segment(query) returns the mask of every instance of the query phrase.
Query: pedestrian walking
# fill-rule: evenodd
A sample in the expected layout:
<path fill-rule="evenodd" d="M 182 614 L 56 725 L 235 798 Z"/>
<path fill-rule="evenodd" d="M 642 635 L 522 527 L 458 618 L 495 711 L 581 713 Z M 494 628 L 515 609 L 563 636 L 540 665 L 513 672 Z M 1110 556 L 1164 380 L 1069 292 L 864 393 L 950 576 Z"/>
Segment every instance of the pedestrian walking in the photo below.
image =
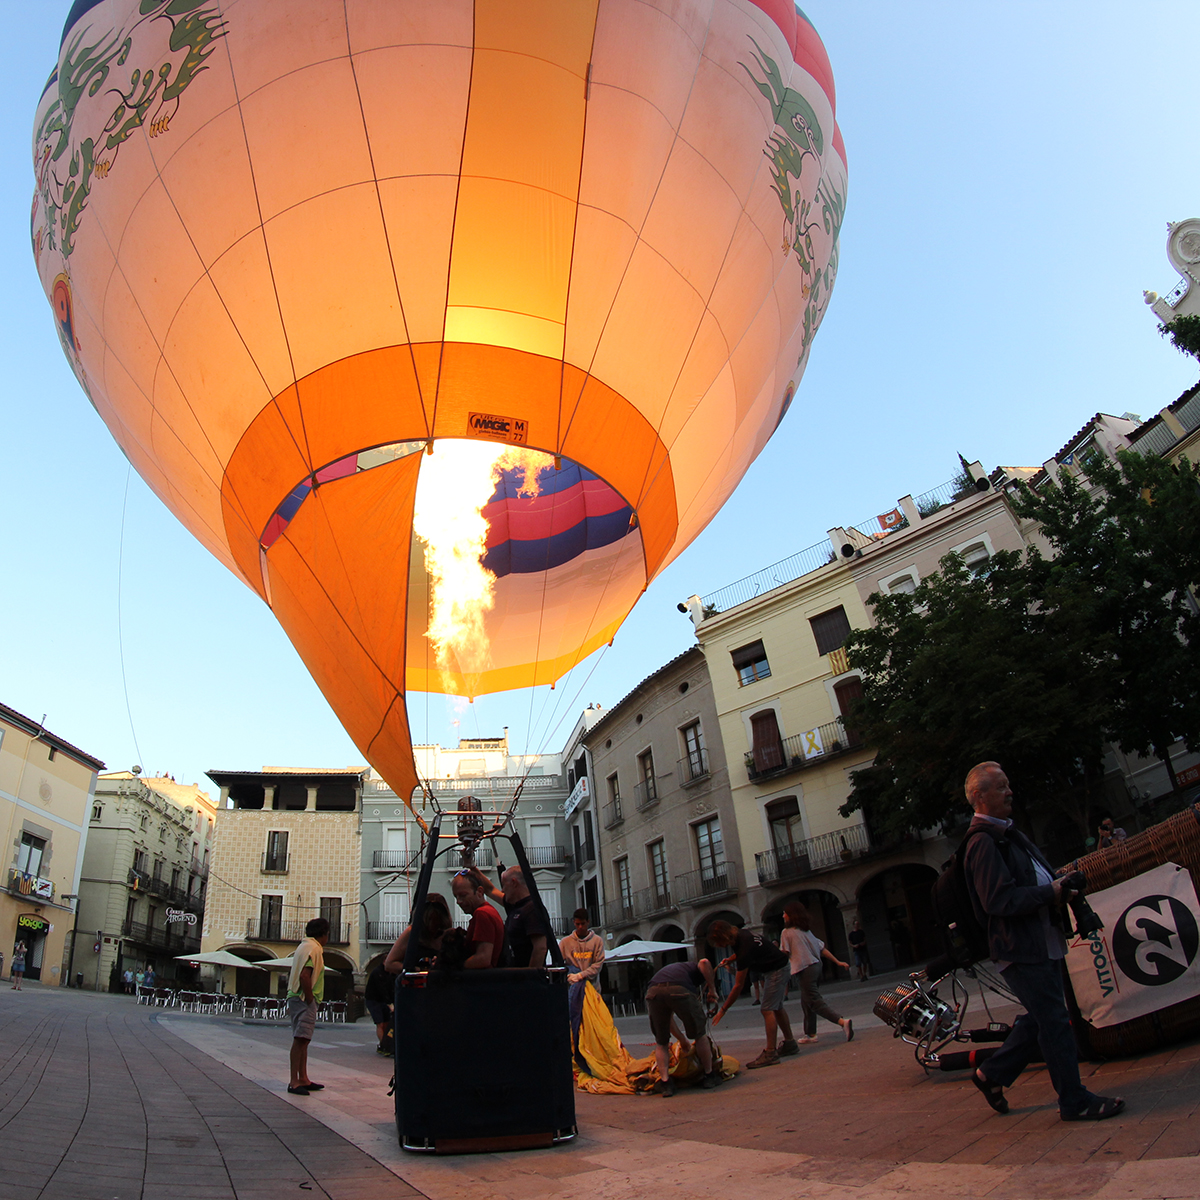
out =
<path fill-rule="evenodd" d="M 738 929 L 723 920 L 714 920 L 709 927 L 708 941 L 716 947 L 733 947 L 733 954 L 722 963 L 736 962 L 737 974 L 732 988 L 712 1022 L 714 1028 L 740 995 L 752 970 L 758 970 L 764 976 L 760 1008 L 764 1021 L 767 1045 L 759 1055 L 747 1064 L 747 1070 L 779 1064 L 780 1055 L 789 1056 L 799 1052 L 784 1005 L 789 977 L 789 958 L 783 951 L 762 936 Z M 784 1039 L 777 1049 L 776 1041 L 780 1031 Z"/>
<path fill-rule="evenodd" d="M 156 976 L 154 971 L 152 965 L 148 965 L 145 972 L 144 981 L 145 986 L 150 987 L 154 987 L 156 983 Z"/>
<path fill-rule="evenodd" d="M 859 981 L 865 982 L 870 978 L 870 967 L 866 933 L 862 928 L 860 920 L 856 919 L 848 939 L 853 955 Z"/>
<path fill-rule="evenodd" d="M 18 941 L 14 947 L 11 971 L 12 985 L 13 990 L 22 990 L 22 983 L 26 961 L 26 944 L 22 941 Z"/>
<path fill-rule="evenodd" d="M 837 959 L 811 931 L 811 920 L 803 902 L 793 901 L 785 905 L 783 912 L 785 925 L 781 941 L 782 948 L 788 953 L 790 969 L 800 988 L 805 1034 L 797 1040 L 802 1043 L 814 1043 L 818 1040 L 816 1032 L 818 1015 L 840 1026 L 848 1042 L 854 1037 L 853 1021 L 836 1013 L 820 994 L 819 985 L 822 958 L 848 970 L 850 965 Z"/>
<path fill-rule="evenodd" d="M 966 796 L 975 813 L 960 852 L 976 918 L 987 931 L 990 956 L 1000 967 L 1002 978 L 1027 1011 L 1018 1016 L 1006 1041 L 970 1078 L 995 1112 L 1005 1115 L 1010 1107 L 1004 1092 L 1037 1054 L 1043 1059 L 1059 1100 L 1060 1116 L 1063 1121 L 1100 1120 L 1115 1116 L 1126 1108 L 1123 1098 L 1093 1095 L 1081 1082 L 1076 1044 L 1063 989 L 1062 963 L 1067 945 L 1057 921 L 1064 886 L 1036 846 L 1011 825 L 1012 793 L 1008 779 L 998 762 L 983 762 L 970 769 L 965 784 Z"/>
<path fill-rule="evenodd" d="M 123 983 L 123 989 L 125 994 L 129 995 L 133 994 L 134 988 L 134 976 L 132 970 L 127 968 L 124 972 L 122 977 Z"/>
<path fill-rule="evenodd" d="M 140 967 L 135 974 L 135 984 L 138 991 L 144 986 L 145 978 L 145 971 Z"/>

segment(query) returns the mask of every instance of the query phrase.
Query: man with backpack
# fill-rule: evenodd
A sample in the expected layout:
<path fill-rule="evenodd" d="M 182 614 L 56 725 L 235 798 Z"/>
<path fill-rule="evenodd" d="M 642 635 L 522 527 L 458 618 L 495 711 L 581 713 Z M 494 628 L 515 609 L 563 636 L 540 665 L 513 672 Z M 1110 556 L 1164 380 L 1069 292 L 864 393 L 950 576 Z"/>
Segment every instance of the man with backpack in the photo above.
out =
<path fill-rule="evenodd" d="M 1035 845 L 1011 825 L 1012 793 L 1007 776 L 997 762 L 983 762 L 970 769 L 964 789 L 975 814 L 960 853 L 975 915 L 987 934 L 989 954 L 1026 1011 L 1015 1021 L 1010 1035 L 994 1056 L 972 1074 L 972 1081 L 996 1113 L 1007 1113 L 1010 1108 L 1002 1090 L 1012 1085 L 1039 1048 L 1059 1098 L 1060 1116 L 1063 1121 L 1099 1120 L 1118 1115 L 1125 1107 L 1123 1098 L 1095 1096 L 1081 1083 L 1076 1047 L 1063 992 L 1062 963 L 1067 947 L 1057 918 L 1064 886 Z"/>

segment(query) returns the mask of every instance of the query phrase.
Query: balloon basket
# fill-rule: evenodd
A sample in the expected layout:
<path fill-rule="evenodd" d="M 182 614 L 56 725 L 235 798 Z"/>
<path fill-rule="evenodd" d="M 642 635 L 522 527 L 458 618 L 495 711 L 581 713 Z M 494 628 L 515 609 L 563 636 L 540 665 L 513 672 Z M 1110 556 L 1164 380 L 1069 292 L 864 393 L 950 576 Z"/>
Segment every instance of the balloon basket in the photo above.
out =
<path fill-rule="evenodd" d="M 406 1151 L 445 1154 L 504 1151 L 548 1147 L 574 1138 L 576 1134 L 566 971 L 562 968 L 497 970 L 413 972 L 398 976 L 395 996 L 395 1113 L 400 1145 Z"/>

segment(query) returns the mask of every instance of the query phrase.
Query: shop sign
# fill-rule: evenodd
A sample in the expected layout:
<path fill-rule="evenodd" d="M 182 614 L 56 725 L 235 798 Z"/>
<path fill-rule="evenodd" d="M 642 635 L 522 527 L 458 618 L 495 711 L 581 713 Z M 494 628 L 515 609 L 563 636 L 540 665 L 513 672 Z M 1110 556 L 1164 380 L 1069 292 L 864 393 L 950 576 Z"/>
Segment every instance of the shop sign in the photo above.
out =
<path fill-rule="evenodd" d="M 28 934 L 43 934 L 49 931 L 49 923 L 41 917 L 31 914 L 20 914 L 17 919 L 17 929 Z"/>

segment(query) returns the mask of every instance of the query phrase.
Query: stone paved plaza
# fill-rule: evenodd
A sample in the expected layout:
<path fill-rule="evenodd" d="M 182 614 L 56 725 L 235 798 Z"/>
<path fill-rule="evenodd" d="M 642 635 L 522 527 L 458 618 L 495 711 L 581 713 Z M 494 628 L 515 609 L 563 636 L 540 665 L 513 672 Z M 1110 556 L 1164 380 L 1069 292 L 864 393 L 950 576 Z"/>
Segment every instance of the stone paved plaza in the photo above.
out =
<path fill-rule="evenodd" d="M 1094 1089 L 1126 1096 L 1128 1112 L 1102 1124 L 1062 1124 L 1044 1070 L 1032 1070 L 1010 1093 L 1011 1115 L 994 1116 L 962 1074 L 926 1076 L 869 1011 L 881 983 L 830 989 L 828 996 L 859 1028 L 849 1045 L 827 1024 L 818 1043 L 777 1067 L 744 1074 L 712 1093 L 686 1089 L 673 1098 L 577 1096 L 578 1140 L 551 1150 L 438 1159 L 400 1152 L 386 1088 L 391 1063 L 376 1056 L 371 1025 L 317 1027 L 310 1072 L 327 1090 L 302 1099 L 285 1094 L 288 1033 L 284 1027 L 137 1007 L 129 998 L 29 986 L 21 994 L 0 988 L 0 1116 L 5 1154 L 0 1196 L 124 1200 L 272 1199 L 299 1195 L 385 1198 L 420 1195 L 441 1200 L 592 1196 L 610 1200 L 648 1196 L 818 1197 L 845 1200 L 916 1196 L 985 1196 L 1003 1200 L 1068 1197 L 1200 1197 L 1200 1043 L 1188 1043 L 1135 1059 L 1084 1067 Z M 740 1003 L 718 1030 L 724 1049 L 745 1060 L 761 1045 L 761 1019 L 750 1003 Z M 629 1017 L 618 1024 L 633 1053 L 647 1053 L 645 1017 Z"/>

